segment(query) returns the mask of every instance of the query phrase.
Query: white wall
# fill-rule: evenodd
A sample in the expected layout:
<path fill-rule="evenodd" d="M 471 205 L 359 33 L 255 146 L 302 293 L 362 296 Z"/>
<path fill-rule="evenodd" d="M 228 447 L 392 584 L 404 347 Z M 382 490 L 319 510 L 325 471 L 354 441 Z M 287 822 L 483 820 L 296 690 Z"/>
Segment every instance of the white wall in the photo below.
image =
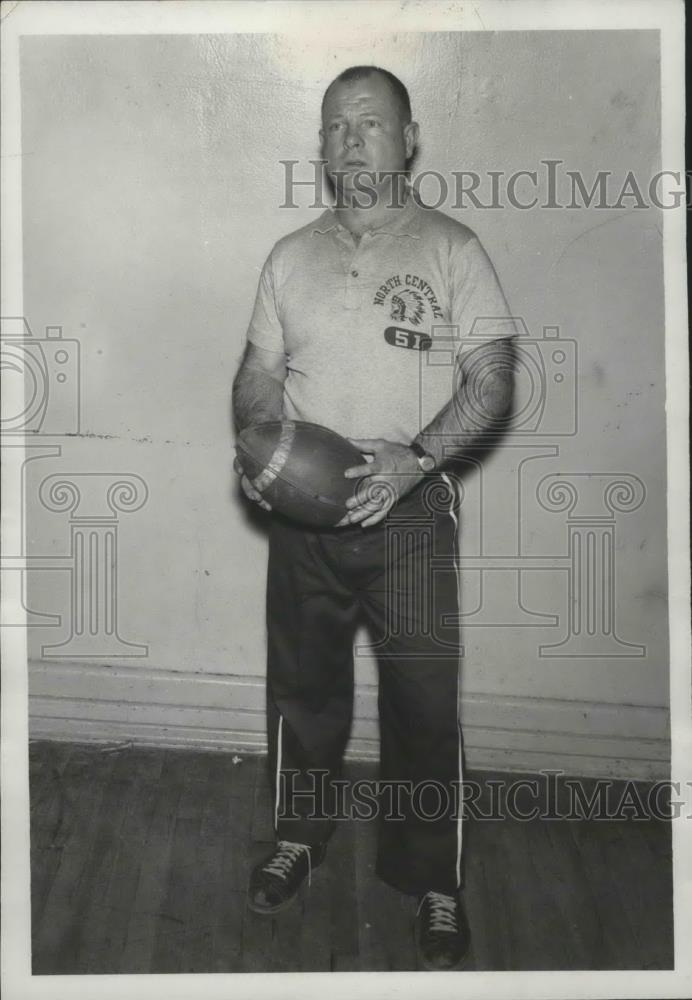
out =
<path fill-rule="evenodd" d="M 417 170 L 532 170 L 551 157 L 591 179 L 599 169 L 647 180 L 659 166 L 657 35 L 651 32 L 489 33 L 370 36 L 357 47 L 268 35 L 25 37 L 22 46 L 25 313 L 37 337 L 54 323 L 82 345 L 81 428 L 75 436 L 41 436 L 61 452 L 36 458 L 25 467 L 28 551 L 38 562 L 29 576 L 28 602 L 32 611 L 61 615 L 60 623 L 31 629 L 31 732 L 60 738 L 119 739 L 238 748 L 263 746 L 265 535 L 234 492 L 228 392 L 242 347 L 261 263 L 275 240 L 313 217 L 304 194 L 298 211 L 281 210 L 281 160 L 316 157 L 319 100 L 327 81 L 348 64 L 378 62 L 407 82 L 423 135 Z M 668 688 L 663 297 L 660 212 L 653 209 L 468 210 L 456 214 L 477 231 L 494 260 L 511 305 L 536 340 L 549 325 L 577 343 L 578 433 L 565 437 L 533 434 L 508 442 L 466 481 L 462 545 L 465 627 L 464 714 L 469 764 L 521 770 L 550 766 L 577 773 L 653 776 L 667 773 Z M 85 472 L 138 475 L 148 486 L 147 503 L 117 519 L 117 608 L 120 637 L 143 647 L 131 658 L 98 628 L 89 642 L 41 652 L 71 635 L 70 512 L 49 510 L 36 497 L 45 477 Z M 616 640 L 599 651 L 587 635 L 557 659 L 538 648 L 561 642 L 567 631 L 567 512 L 548 512 L 535 500 L 538 482 L 551 473 L 578 474 L 579 513 L 604 515 L 604 531 L 614 527 Z M 357 710 L 352 753 L 376 754 L 375 668 L 368 655 L 359 653 Z M 612 474 L 625 474 L 646 490 L 638 509 L 613 514 L 599 500 Z M 105 477 L 78 480 L 93 493 L 76 515 L 115 517 L 103 499 Z M 103 532 L 104 521 L 87 524 L 88 532 Z"/>

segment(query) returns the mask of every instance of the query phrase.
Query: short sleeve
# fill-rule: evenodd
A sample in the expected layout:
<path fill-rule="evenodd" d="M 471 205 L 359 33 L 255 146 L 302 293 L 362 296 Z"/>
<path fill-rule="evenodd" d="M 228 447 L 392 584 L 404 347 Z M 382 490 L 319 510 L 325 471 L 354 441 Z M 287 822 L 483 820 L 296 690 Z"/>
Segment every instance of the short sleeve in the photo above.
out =
<path fill-rule="evenodd" d="M 283 329 L 279 318 L 276 300 L 274 276 L 271 253 L 263 267 L 259 281 L 254 308 L 248 330 L 247 338 L 250 342 L 263 349 L 276 352 L 284 352 Z"/>
<path fill-rule="evenodd" d="M 505 338 L 516 335 L 518 331 L 491 261 L 478 239 L 474 236 L 458 249 L 454 249 L 451 256 L 452 322 L 457 327 L 462 343 L 469 337 L 478 337 L 486 340 Z"/>

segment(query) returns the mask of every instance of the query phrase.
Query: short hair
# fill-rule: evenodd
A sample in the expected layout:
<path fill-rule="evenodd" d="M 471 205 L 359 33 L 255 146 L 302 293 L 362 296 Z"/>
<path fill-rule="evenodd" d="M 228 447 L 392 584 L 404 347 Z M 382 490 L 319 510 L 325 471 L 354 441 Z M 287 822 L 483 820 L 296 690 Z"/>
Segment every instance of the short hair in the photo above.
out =
<path fill-rule="evenodd" d="M 324 112 L 324 106 L 330 90 L 339 83 L 346 83 L 362 79 L 374 74 L 378 74 L 386 80 L 394 96 L 398 106 L 400 118 L 404 124 L 408 124 L 412 118 L 410 98 L 406 87 L 399 78 L 387 70 L 373 65 L 361 65 L 350 67 L 341 72 L 329 85 L 326 89 L 322 100 L 321 111 Z"/>

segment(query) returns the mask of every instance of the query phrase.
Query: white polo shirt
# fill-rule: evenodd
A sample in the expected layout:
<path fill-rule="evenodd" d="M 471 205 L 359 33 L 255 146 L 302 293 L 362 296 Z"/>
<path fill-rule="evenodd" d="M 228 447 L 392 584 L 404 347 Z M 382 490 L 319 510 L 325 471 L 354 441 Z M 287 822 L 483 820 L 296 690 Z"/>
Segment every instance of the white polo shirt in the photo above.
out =
<path fill-rule="evenodd" d="M 359 244 L 329 209 L 314 222 L 278 240 L 264 265 L 248 334 L 249 341 L 261 348 L 286 354 L 288 372 L 284 389 L 284 412 L 288 418 L 320 423 L 349 438 L 381 437 L 408 444 L 450 400 L 455 390 L 455 358 L 461 346 L 514 335 L 516 330 L 491 262 L 472 230 L 437 210 L 423 209 L 411 199 L 392 222 L 362 236 Z"/>

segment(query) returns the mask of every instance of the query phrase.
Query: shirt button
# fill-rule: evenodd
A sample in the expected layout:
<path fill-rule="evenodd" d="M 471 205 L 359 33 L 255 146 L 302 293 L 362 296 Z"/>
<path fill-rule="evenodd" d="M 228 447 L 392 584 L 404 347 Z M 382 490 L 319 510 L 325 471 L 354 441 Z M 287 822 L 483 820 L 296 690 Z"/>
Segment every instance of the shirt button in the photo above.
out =
<path fill-rule="evenodd" d="M 351 275 L 355 278 L 356 277 L 358 277 L 359 272 L 355 269 L 351 271 Z"/>

